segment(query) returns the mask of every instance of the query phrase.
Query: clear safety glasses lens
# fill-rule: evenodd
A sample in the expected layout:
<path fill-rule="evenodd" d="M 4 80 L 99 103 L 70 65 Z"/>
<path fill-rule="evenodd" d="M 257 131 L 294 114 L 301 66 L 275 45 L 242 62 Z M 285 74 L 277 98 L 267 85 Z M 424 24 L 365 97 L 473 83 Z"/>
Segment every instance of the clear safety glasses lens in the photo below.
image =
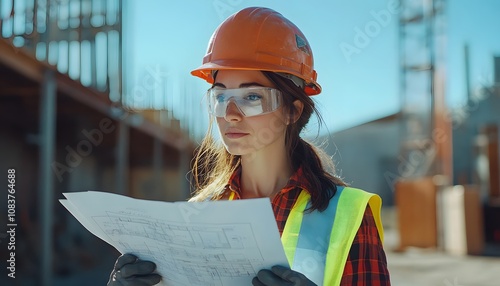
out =
<path fill-rule="evenodd" d="M 207 95 L 210 113 L 217 117 L 224 117 L 229 103 L 233 102 L 245 117 L 260 115 L 272 112 L 279 108 L 281 106 L 282 102 L 281 92 L 277 89 L 265 87 L 255 87 L 232 89 L 223 89 L 215 87 L 208 90 Z"/>

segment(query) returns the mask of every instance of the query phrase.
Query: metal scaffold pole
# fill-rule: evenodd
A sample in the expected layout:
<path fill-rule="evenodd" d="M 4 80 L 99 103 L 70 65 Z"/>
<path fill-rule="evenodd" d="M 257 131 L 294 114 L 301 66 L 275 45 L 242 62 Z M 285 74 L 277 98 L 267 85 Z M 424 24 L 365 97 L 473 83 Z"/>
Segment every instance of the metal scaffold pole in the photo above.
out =
<path fill-rule="evenodd" d="M 445 97 L 445 81 L 446 65 L 444 56 L 446 35 L 446 0 L 400 0 L 399 39 L 400 63 L 400 89 L 403 119 L 401 156 L 407 161 L 419 156 L 426 158 L 415 163 L 411 171 L 404 174 L 404 178 L 417 178 L 435 174 L 445 175 L 450 183 L 452 179 L 451 168 L 451 138 L 450 129 L 443 118 L 446 114 Z"/>
<path fill-rule="evenodd" d="M 53 202 L 54 198 L 53 193 L 54 185 L 51 165 L 54 161 L 56 124 L 55 120 L 56 116 L 56 84 L 53 70 L 47 70 L 44 75 L 44 79 L 42 85 L 40 111 L 40 123 L 39 127 L 40 133 L 40 164 L 39 171 L 40 185 L 39 193 L 40 199 L 39 210 L 39 214 L 41 225 L 41 258 L 40 265 L 41 285 L 46 286 L 52 286 L 52 267 L 53 263 L 52 250 L 53 232 L 52 234 L 53 218 Z"/>
<path fill-rule="evenodd" d="M 116 192 L 120 194 L 127 195 L 129 190 L 128 181 L 129 183 L 129 168 L 128 170 L 129 162 L 129 128 L 127 124 L 121 119 L 118 123 L 117 141 L 116 158 Z"/>

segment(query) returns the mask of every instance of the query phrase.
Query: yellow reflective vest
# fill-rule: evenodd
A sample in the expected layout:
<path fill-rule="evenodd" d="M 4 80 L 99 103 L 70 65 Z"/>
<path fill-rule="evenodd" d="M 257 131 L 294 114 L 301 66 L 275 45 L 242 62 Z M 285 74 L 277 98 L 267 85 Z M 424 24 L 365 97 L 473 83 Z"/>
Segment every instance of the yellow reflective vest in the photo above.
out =
<path fill-rule="evenodd" d="M 337 187 L 337 192 L 330 201 L 327 209 L 323 211 L 304 212 L 310 205 L 310 194 L 303 189 L 289 214 L 281 239 L 285 253 L 292 269 L 301 273 L 318 285 L 339 285 L 344 272 L 344 268 L 352 243 L 361 223 L 367 204 L 369 204 L 373 214 L 380 238 L 383 242 L 384 236 L 380 212 L 382 201 L 378 195 L 366 192 L 362 190 L 348 187 Z"/>
<path fill-rule="evenodd" d="M 327 209 L 321 212 L 316 210 L 311 212 L 304 212 L 310 205 L 310 196 L 307 191 L 302 190 L 287 219 L 281 238 L 284 250 L 292 270 L 298 271 L 318 285 L 336 286 L 340 284 L 346 262 L 352 243 L 361 224 L 367 204 L 370 206 L 381 239 L 383 242 L 383 229 L 380 216 L 381 198 L 377 195 L 355 188 L 339 186 L 335 195 L 330 201 Z M 234 194 L 230 194 L 230 201 Z"/>
<path fill-rule="evenodd" d="M 310 194 L 303 189 L 289 215 L 281 238 L 287 258 L 293 270 L 300 272 L 318 285 L 325 285 L 332 286 L 340 284 L 345 265 L 352 243 L 361 224 L 367 204 L 369 204 L 373 214 L 380 238 L 383 242 L 383 231 L 380 214 L 381 204 L 381 198 L 377 195 L 359 189 L 347 187 L 337 187 L 337 192 L 331 200 L 326 210 L 322 211 L 304 212 L 310 205 Z"/>

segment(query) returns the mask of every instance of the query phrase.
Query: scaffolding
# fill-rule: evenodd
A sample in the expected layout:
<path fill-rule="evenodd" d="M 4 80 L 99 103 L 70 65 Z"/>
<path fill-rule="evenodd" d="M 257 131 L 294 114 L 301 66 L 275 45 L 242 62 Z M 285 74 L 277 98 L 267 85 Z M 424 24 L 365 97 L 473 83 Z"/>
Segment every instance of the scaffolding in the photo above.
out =
<path fill-rule="evenodd" d="M 405 178 L 417 178 L 437 174 L 446 175 L 448 182 L 452 181 L 451 158 L 451 137 L 450 120 L 446 119 L 447 114 L 445 103 L 445 52 L 446 30 L 446 0 L 400 0 L 399 39 L 400 63 L 400 91 L 403 117 L 401 155 L 405 167 L 401 175 Z"/>
<path fill-rule="evenodd" d="M 56 67 L 57 71 L 79 82 L 84 86 L 106 93 L 111 101 L 119 101 L 121 92 L 121 0 L 103 1 L 82 0 L 78 1 L 50 0 L 13 0 L 11 1 L 2 1 L 0 5 L 0 36 L 14 47 L 35 56 L 37 60 L 47 65 Z M 40 101 L 39 142 L 40 147 L 39 192 L 40 203 L 39 208 L 40 223 L 42 227 L 41 236 L 40 270 L 41 275 L 40 279 L 41 285 L 52 285 L 53 236 L 54 184 L 51 165 L 54 161 L 56 145 L 56 121 L 57 83 L 54 69 L 46 68 L 41 79 Z"/>
<path fill-rule="evenodd" d="M 33 54 L 40 61 L 56 67 L 59 72 L 69 75 L 72 79 L 80 81 L 84 86 L 108 93 L 111 100 L 115 102 L 120 101 L 121 89 L 121 68 L 122 64 L 121 47 L 122 36 L 121 29 L 122 1 L 118 0 L 103 1 L 99 0 L 81 0 L 77 1 L 61 0 L 18 0 L 14 1 L 2 1 L 0 8 L 1 21 L 0 28 L 2 38 L 10 40 L 15 47 L 23 48 Z"/>
<path fill-rule="evenodd" d="M 172 201 L 189 197 L 189 187 L 186 178 L 194 145 L 180 128 L 171 128 L 149 119 L 144 115 L 131 112 L 123 107 L 122 88 L 122 22 L 123 9 L 121 0 L 1 0 L 0 5 L 0 103 L 0 121 L 11 123 L 0 125 L 0 132 L 5 153 L 21 150 L 21 155 L 2 156 L 3 164 L 31 170 L 24 173 L 33 183 L 18 182 L 26 190 L 18 192 L 39 210 L 35 218 L 38 227 L 31 231 L 40 233 L 34 253 L 28 258 L 38 264 L 35 285 L 54 285 L 54 271 L 56 262 L 54 246 L 57 238 L 54 234 L 55 225 L 65 219 L 53 214 L 58 208 L 56 195 L 68 190 L 68 185 L 82 178 L 74 179 L 76 173 L 92 170 L 92 178 L 101 189 L 109 180 L 112 187 L 104 190 L 130 195 L 141 196 L 150 195 L 155 191 L 167 193 L 165 176 L 170 174 L 167 188 L 178 193 L 167 194 Z M 88 149 L 80 149 L 91 164 L 77 168 L 68 164 L 70 172 L 60 173 L 53 166 L 68 156 L 68 148 L 77 149 L 85 143 Z M 156 182 L 156 188 L 149 187 L 150 193 L 144 194 L 129 192 L 133 187 L 147 180 Z M 113 135 L 103 136 L 102 130 L 103 122 L 113 129 Z M 92 139 L 82 137 L 88 130 L 102 133 Z M 31 209 L 20 203 L 18 207 L 25 215 Z M 151 198 L 168 200 L 164 196 Z M 70 178 L 61 180 L 62 174 Z M 20 235 L 19 240 L 28 239 Z"/>

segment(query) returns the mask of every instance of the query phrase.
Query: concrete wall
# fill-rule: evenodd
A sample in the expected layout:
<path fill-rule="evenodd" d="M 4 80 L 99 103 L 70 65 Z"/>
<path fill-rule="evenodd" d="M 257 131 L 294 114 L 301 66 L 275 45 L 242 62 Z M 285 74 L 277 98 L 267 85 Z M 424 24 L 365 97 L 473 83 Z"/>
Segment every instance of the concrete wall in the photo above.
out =
<path fill-rule="evenodd" d="M 393 205 L 393 190 L 392 181 L 397 174 L 397 168 L 398 164 L 397 160 L 400 148 L 399 129 L 399 123 L 398 116 L 395 115 L 338 132 L 331 135 L 320 138 L 320 142 L 327 140 L 328 144 L 324 149 L 329 155 L 333 156 L 336 165 L 337 173 L 349 184 L 353 187 L 359 188 L 379 194 L 382 198 L 385 206 Z"/>

